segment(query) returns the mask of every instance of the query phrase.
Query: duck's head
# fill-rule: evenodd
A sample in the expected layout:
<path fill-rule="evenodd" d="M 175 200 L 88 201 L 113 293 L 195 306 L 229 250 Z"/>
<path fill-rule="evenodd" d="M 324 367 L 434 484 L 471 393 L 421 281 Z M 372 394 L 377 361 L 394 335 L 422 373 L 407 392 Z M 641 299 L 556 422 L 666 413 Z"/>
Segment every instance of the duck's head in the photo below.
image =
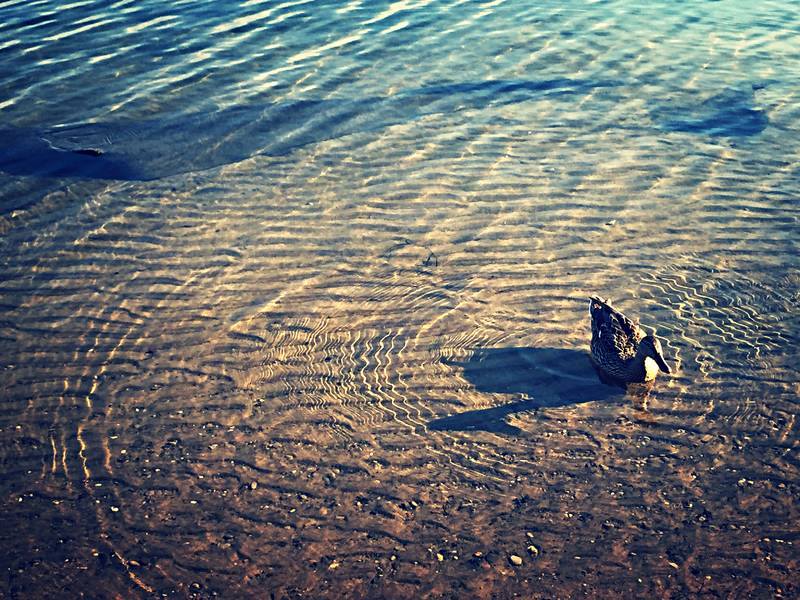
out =
<path fill-rule="evenodd" d="M 653 359 L 661 371 L 668 374 L 673 373 L 664 358 L 661 343 L 654 335 L 646 335 L 639 343 L 638 355 L 639 354 L 645 357 L 649 357 Z"/>
<path fill-rule="evenodd" d="M 590 316 L 593 318 L 603 312 L 607 309 L 607 301 L 597 296 L 591 296 L 590 299 L 589 306 Z"/>

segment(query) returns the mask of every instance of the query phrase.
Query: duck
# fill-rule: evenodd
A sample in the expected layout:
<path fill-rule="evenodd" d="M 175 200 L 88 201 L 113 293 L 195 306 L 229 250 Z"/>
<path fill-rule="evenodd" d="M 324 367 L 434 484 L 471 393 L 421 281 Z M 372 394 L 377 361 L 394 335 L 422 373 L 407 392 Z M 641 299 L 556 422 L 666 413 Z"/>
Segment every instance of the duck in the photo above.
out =
<path fill-rule="evenodd" d="M 635 322 L 627 317 L 623 313 L 611 306 L 610 302 L 597 296 L 591 296 L 589 306 L 592 334 L 590 346 L 592 360 L 596 367 L 615 381 L 625 383 L 641 383 L 654 381 L 659 371 L 671 375 L 672 371 L 666 362 L 660 341 L 653 335 L 648 334 Z"/>

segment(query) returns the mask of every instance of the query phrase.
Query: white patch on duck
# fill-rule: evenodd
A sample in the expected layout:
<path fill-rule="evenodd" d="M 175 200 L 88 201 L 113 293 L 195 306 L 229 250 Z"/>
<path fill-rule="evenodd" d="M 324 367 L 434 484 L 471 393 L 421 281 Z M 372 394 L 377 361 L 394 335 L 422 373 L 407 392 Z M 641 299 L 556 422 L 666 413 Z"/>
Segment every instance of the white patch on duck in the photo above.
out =
<path fill-rule="evenodd" d="M 648 381 L 655 379 L 660 369 L 655 361 L 651 357 L 647 356 L 644 361 L 645 376 L 643 380 Z"/>

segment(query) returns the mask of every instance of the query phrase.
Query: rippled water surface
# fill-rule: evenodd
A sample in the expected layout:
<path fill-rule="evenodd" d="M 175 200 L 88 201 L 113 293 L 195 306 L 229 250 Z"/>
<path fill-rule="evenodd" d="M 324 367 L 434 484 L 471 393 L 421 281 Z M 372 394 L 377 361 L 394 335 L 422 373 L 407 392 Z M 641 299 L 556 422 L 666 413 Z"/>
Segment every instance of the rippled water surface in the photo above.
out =
<path fill-rule="evenodd" d="M 800 246 L 800 8 L 796 2 L 710 2 L 336 1 L 0 1 L 0 504 L 0 597 L 177 597 L 361 598 L 792 597 L 800 596 L 800 461 L 798 453 Z M 674 372 L 648 388 L 605 386 L 588 363 L 588 296 L 599 293 L 658 333 Z"/>

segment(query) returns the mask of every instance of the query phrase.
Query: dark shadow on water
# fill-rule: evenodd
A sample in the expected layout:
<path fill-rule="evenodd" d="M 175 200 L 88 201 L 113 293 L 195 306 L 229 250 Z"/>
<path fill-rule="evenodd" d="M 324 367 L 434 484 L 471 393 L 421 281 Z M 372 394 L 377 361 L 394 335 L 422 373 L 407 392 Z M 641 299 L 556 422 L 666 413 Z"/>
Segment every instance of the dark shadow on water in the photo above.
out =
<path fill-rule="evenodd" d="M 587 352 L 582 350 L 554 348 L 510 347 L 506 348 L 477 348 L 467 362 L 447 361 L 449 365 L 461 368 L 466 379 L 480 392 L 521 395 L 526 398 L 488 409 L 472 410 L 428 422 L 428 427 L 433 430 L 487 431 L 495 433 L 518 434 L 520 430 L 504 421 L 506 416 L 515 413 L 568 406 L 589 402 L 607 402 L 623 399 L 626 393 L 624 388 L 605 384 L 598 378 Z"/>
<path fill-rule="evenodd" d="M 181 114 L 164 114 L 140 121 L 81 122 L 68 124 L 44 124 L 40 127 L 16 128 L 4 123 L 0 127 L 0 172 L 13 175 L 88 178 L 145 181 L 193 171 L 199 171 L 237 162 L 258 155 L 281 157 L 307 145 L 410 122 L 426 115 L 443 114 L 544 99 L 568 103 L 602 88 L 606 94 L 627 94 L 639 84 L 631 82 L 560 77 L 535 80 L 496 80 L 447 82 L 382 96 L 343 98 L 310 98 L 271 103 L 239 105 L 213 111 Z M 753 88 L 724 90 L 708 97 L 688 92 L 659 97 L 648 104 L 655 123 L 660 129 L 715 136 L 744 137 L 758 134 L 769 124 L 767 114 L 756 107 Z"/>
<path fill-rule="evenodd" d="M 272 103 L 240 105 L 209 112 L 163 115 L 149 120 L 76 123 L 29 128 L 0 127 L 0 171 L 8 174 L 129 180 L 148 180 L 235 163 L 257 155 L 284 156 L 304 146 L 357 133 L 377 130 L 392 125 L 411 122 L 425 115 L 455 113 L 463 110 L 518 103 L 534 99 L 561 97 L 579 97 L 595 89 L 619 86 L 617 81 L 556 78 L 537 80 L 499 80 L 452 82 L 408 90 L 389 96 L 321 99 L 311 98 Z"/>
<path fill-rule="evenodd" d="M 663 130 L 707 135 L 717 137 L 741 138 L 759 134 L 768 126 L 769 120 L 766 112 L 757 107 L 755 96 L 756 85 L 748 89 L 726 89 L 699 101 L 696 94 L 677 94 L 673 97 L 660 98 L 658 102 L 651 103 L 651 115 Z"/>

